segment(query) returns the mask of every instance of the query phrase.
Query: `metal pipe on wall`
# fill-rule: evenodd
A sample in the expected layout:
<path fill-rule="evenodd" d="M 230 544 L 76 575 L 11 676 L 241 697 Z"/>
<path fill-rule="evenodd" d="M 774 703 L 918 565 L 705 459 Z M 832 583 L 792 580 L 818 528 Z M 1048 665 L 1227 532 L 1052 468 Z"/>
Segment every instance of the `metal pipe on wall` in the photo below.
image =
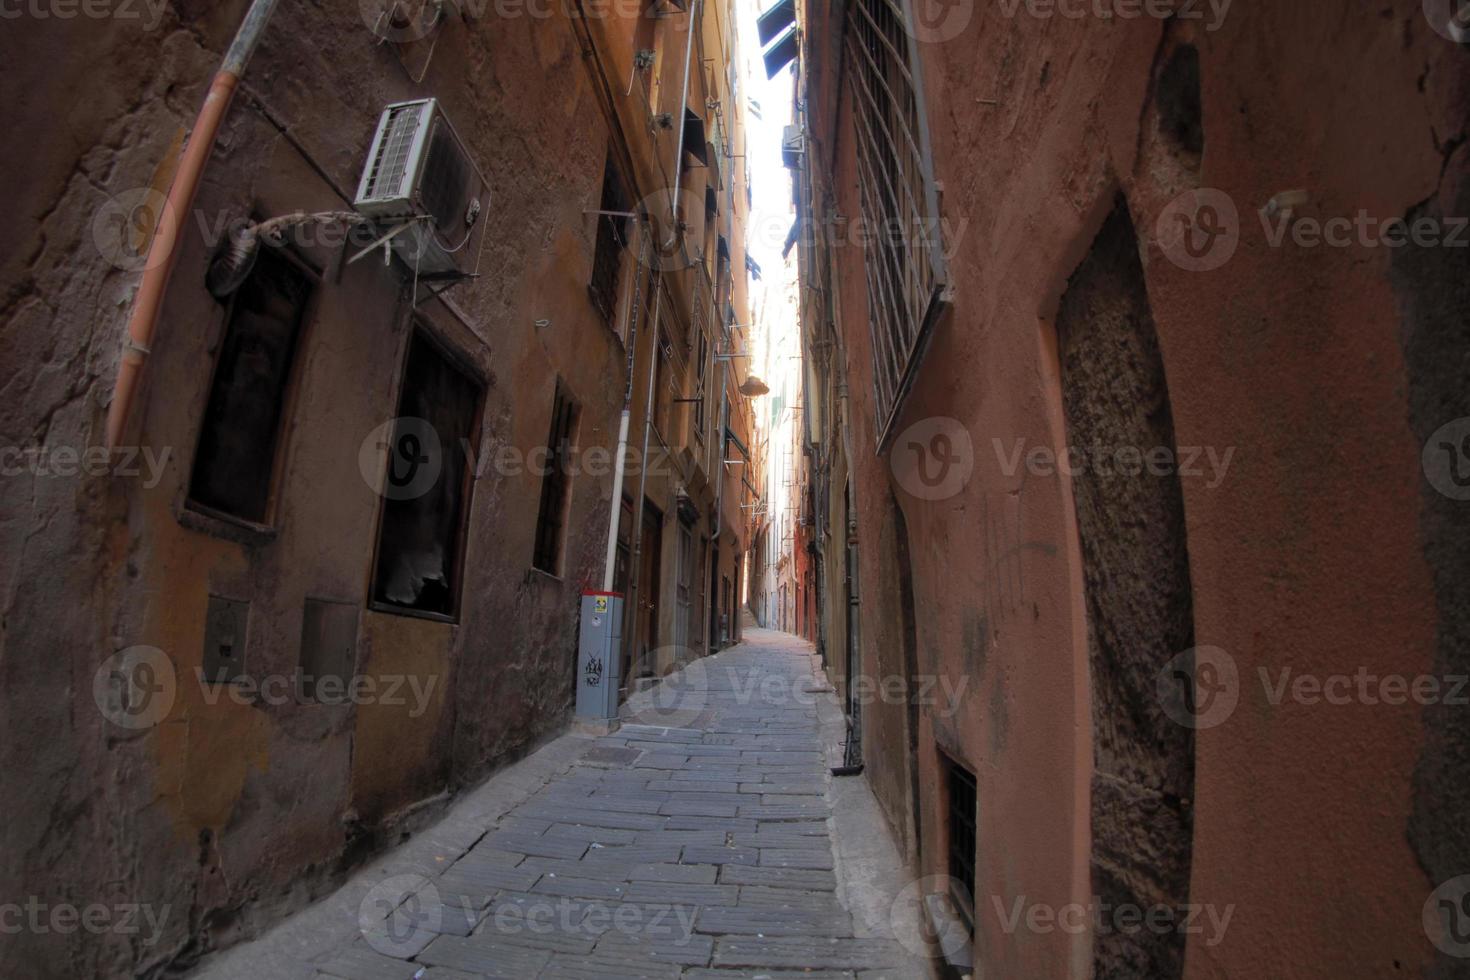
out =
<path fill-rule="evenodd" d="M 647 458 L 653 410 L 659 352 L 659 317 L 664 291 L 661 272 L 656 287 L 657 291 L 652 319 L 653 347 L 649 370 L 648 395 L 644 408 L 644 429 L 639 469 L 639 488 L 635 503 L 628 603 L 634 611 L 632 642 L 637 643 L 637 603 L 641 588 L 641 573 L 642 531 L 647 472 Z M 690 8 L 681 93 L 675 156 L 673 162 L 675 178 L 670 204 L 671 221 L 668 239 L 661 250 L 666 252 L 676 236 L 678 225 L 677 213 L 682 174 L 681 167 L 685 133 L 684 114 L 687 110 L 688 90 L 693 47 L 700 16 L 702 0 L 695 0 Z M 627 681 L 631 672 L 624 672 Z"/>
<path fill-rule="evenodd" d="M 163 299 L 178 256 L 178 246 L 188 213 L 192 209 L 203 172 L 217 140 L 218 133 L 240 79 L 279 0 L 253 0 L 213 80 L 194 124 L 151 240 L 141 283 L 129 322 L 106 421 L 104 447 L 110 450 L 117 446 L 127 424 L 159 320 Z"/>

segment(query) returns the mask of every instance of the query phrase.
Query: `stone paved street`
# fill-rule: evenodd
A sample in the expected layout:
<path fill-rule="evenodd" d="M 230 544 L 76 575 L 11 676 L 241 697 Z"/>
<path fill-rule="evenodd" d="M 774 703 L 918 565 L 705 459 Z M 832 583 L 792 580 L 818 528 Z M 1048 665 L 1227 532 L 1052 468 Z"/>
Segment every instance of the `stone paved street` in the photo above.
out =
<path fill-rule="evenodd" d="M 530 978 L 927 977 L 927 967 L 892 938 L 892 898 L 905 878 L 876 806 L 861 781 L 834 782 L 827 772 L 841 729 L 831 689 L 812 673 L 811 647 L 785 634 L 748 628 L 747 642 L 694 665 L 669 682 L 630 700 L 621 729 L 603 738 L 565 736 L 458 802 L 440 823 L 367 869 L 336 895 L 205 965 L 205 978 L 334 977 L 346 980 L 462 980 L 469 977 Z M 834 847 L 834 827 L 853 838 L 853 847 Z"/>

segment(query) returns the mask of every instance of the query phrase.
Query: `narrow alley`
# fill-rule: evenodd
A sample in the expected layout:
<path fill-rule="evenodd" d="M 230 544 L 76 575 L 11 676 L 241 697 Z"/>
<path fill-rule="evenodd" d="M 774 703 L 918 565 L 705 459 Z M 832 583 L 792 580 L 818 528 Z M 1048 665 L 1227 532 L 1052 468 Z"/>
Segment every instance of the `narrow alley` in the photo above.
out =
<path fill-rule="evenodd" d="M 744 642 L 695 665 L 624 704 L 624 724 L 613 736 L 563 736 L 459 801 L 429 833 L 372 863 L 334 896 L 231 952 L 198 975 L 204 980 L 317 977 L 347 980 L 460 980 L 464 978 L 719 978 L 787 975 L 817 978 L 922 978 L 928 975 L 914 943 L 900 898 L 903 863 L 881 829 L 863 821 L 877 816 L 875 803 L 832 788 L 828 767 L 839 753 L 840 711 L 808 644 L 787 634 L 752 628 Z"/>
<path fill-rule="evenodd" d="M 622 977 L 776 980 L 1470 980 L 1470 0 L 0 0 L 0 617 L 0 980 L 598 980 Z"/>

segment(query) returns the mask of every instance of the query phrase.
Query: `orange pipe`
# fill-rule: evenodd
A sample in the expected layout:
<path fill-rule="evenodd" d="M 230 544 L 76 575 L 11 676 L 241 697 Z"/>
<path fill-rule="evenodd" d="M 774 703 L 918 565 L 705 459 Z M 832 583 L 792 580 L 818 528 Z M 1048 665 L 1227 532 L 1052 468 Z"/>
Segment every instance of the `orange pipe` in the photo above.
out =
<path fill-rule="evenodd" d="M 156 329 L 162 303 L 178 255 L 177 245 L 194 202 L 202 174 L 215 145 L 218 133 L 245 66 L 279 0 L 253 0 L 210 88 L 192 130 L 151 241 L 141 283 L 130 321 L 108 412 L 104 445 L 109 451 L 117 446 L 127 425 Z"/>
<path fill-rule="evenodd" d="M 127 331 L 127 338 L 121 359 L 106 423 L 106 448 L 110 450 L 117 446 L 128 420 L 146 359 L 155 333 L 163 299 L 178 255 L 177 243 L 182 232 L 187 214 L 191 211 L 204 169 L 238 82 L 238 76 L 222 71 L 215 76 L 186 147 L 150 245 L 144 273 Z"/>

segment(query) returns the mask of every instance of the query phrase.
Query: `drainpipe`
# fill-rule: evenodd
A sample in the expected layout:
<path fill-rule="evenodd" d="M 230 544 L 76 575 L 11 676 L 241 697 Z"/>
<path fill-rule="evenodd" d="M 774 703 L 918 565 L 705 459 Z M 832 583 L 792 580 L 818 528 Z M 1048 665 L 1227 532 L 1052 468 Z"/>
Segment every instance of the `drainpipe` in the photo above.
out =
<path fill-rule="evenodd" d="M 625 462 L 635 377 L 638 316 L 643 278 L 643 266 L 648 252 L 651 229 L 640 229 L 639 265 L 635 272 L 635 290 L 630 316 L 625 399 L 620 418 L 618 445 L 616 454 L 608 541 L 606 550 L 603 592 L 612 592 L 614 587 L 616 550 L 620 527 L 622 490 L 625 479 Z"/>
<path fill-rule="evenodd" d="M 659 315 L 664 290 L 660 273 L 651 321 L 653 348 L 650 366 L 639 473 L 639 486 L 634 513 L 632 561 L 630 576 L 629 602 L 634 603 L 633 640 L 637 639 L 637 603 L 641 588 L 641 568 L 642 530 L 647 471 L 648 448 L 652 423 L 659 350 Z M 670 223 L 669 236 L 660 251 L 666 254 L 676 238 L 678 231 L 677 210 L 682 174 L 681 166 L 685 132 L 684 113 L 687 109 L 687 101 L 693 44 L 700 17 L 701 0 L 694 0 L 690 10 L 679 114 L 677 122 L 678 132 L 673 166 L 675 181 L 670 202 Z M 625 682 L 632 680 L 625 676 Z"/>
<path fill-rule="evenodd" d="M 205 165 L 213 151 L 220 127 L 239 81 L 276 6 L 278 0 L 254 0 L 210 86 L 191 133 L 150 244 L 146 265 L 129 324 L 107 417 L 104 446 L 110 450 L 117 446 L 128 421 L 146 359 L 150 351 L 166 289 L 177 259 L 179 238 L 195 199 Z"/>

